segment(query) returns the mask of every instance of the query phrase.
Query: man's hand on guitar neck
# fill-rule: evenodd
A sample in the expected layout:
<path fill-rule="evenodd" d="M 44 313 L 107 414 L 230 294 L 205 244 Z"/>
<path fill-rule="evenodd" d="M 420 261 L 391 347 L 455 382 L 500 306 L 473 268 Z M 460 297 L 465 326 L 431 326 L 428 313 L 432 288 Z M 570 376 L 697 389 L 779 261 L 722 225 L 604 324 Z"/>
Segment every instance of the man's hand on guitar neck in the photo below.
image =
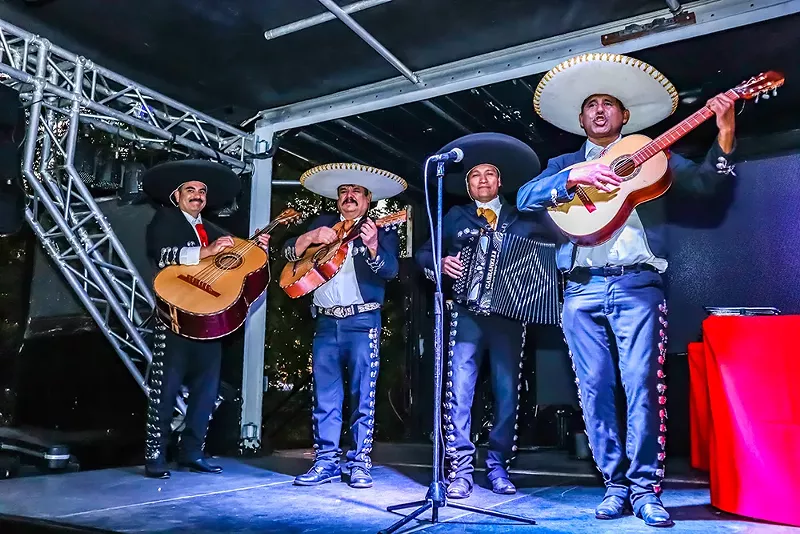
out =
<path fill-rule="evenodd" d="M 378 229 L 376 225 L 371 219 L 367 218 L 361 227 L 360 232 L 360 236 L 364 244 L 370 252 L 370 256 L 374 259 L 377 255 L 378 243 Z"/>
<path fill-rule="evenodd" d="M 334 242 L 339 238 L 337 232 L 327 226 L 323 226 L 309 231 L 301 235 L 297 240 L 295 244 L 295 252 L 297 256 L 302 256 L 308 247 L 314 244 L 329 244 Z"/>
<path fill-rule="evenodd" d="M 613 188 L 619 186 L 621 182 L 620 178 L 611 171 L 610 167 L 604 164 L 598 163 L 592 163 L 587 165 L 581 165 L 570 170 L 566 185 L 568 190 L 573 188 L 578 185 L 592 186 L 601 191 L 607 192 L 611 192 Z"/>
<path fill-rule="evenodd" d="M 735 121 L 734 100 L 722 93 L 708 100 L 706 105 L 716 115 L 716 124 L 719 130 L 718 141 L 720 147 L 726 154 L 730 154 L 733 150 L 734 146 L 735 130 Z"/>
<path fill-rule="evenodd" d="M 200 260 L 204 259 L 210 256 L 213 256 L 221 252 L 225 249 L 233 246 L 234 244 L 233 238 L 229 236 L 222 236 L 207 246 L 200 249 Z"/>

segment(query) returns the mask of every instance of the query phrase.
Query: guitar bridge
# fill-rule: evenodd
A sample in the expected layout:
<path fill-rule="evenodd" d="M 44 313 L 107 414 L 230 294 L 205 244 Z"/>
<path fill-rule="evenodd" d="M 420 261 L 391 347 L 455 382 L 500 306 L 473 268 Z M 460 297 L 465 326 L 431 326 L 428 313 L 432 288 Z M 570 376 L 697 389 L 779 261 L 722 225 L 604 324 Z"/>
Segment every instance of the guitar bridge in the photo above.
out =
<path fill-rule="evenodd" d="M 576 192 L 577 195 L 582 202 L 586 208 L 590 213 L 596 211 L 596 206 L 583 189 L 578 188 Z"/>
<path fill-rule="evenodd" d="M 215 297 L 219 297 L 221 294 L 216 291 L 212 288 L 210 284 L 204 282 L 193 276 L 183 274 L 178 276 L 178 280 L 179 279 L 192 285 L 206 292 Z"/>

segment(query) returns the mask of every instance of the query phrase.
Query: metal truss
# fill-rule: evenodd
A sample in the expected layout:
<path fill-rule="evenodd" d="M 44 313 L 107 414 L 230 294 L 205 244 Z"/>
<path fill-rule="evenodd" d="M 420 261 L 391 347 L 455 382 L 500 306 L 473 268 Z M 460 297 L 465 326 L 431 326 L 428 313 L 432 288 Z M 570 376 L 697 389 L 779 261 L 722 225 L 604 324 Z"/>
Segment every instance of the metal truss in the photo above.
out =
<path fill-rule="evenodd" d="M 114 134 L 140 146 L 161 148 L 185 154 L 197 154 L 215 159 L 241 172 L 251 171 L 252 166 L 245 157 L 256 152 L 253 136 L 196 111 L 53 45 L 49 42 L 0 20 L 0 82 L 19 91 L 22 103 L 29 109 L 22 174 L 27 186 L 26 220 L 51 258 L 118 354 L 142 390 L 148 392 L 147 377 L 152 357 L 147 335 L 152 332 L 155 300 L 150 287 L 139 273 L 73 165 L 80 122 Z"/>

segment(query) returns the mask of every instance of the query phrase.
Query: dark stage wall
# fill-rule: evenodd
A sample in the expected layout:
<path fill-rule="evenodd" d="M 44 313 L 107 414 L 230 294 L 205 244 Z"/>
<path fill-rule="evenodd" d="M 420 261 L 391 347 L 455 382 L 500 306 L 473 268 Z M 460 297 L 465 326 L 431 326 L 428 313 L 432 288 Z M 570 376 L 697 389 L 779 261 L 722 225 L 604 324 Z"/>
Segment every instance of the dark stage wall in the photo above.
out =
<path fill-rule="evenodd" d="M 706 317 L 703 306 L 775 306 L 785 314 L 800 313 L 800 287 L 797 283 L 800 261 L 797 245 L 800 240 L 800 152 L 738 163 L 730 186 L 714 199 L 690 202 L 686 199 L 676 199 L 669 208 L 690 219 L 691 224 L 673 225 L 670 232 L 671 259 L 669 269 L 669 352 L 685 352 L 687 343 L 699 339 L 702 320 Z"/>

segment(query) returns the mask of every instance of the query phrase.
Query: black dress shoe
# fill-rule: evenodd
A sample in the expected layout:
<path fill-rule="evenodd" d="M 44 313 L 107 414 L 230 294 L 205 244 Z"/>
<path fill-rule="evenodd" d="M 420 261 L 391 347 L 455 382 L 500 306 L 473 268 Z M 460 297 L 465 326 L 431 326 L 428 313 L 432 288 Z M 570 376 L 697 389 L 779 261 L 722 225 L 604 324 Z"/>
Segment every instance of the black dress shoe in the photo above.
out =
<path fill-rule="evenodd" d="M 216 474 L 222 472 L 222 467 L 210 464 L 203 458 L 201 458 L 190 462 L 180 462 L 179 467 L 194 472 Z"/>
<path fill-rule="evenodd" d="M 307 473 L 297 476 L 294 480 L 294 485 L 305 486 L 314 486 L 333 481 L 333 480 L 338 478 L 341 479 L 341 466 L 334 464 L 330 465 L 318 464 L 314 464 Z"/>
<path fill-rule="evenodd" d="M 373 480 L 368 470 L 361 467 L 356 467 L 351 470 L 349 486 L 353 488 L 361 489 L 362 488 L 369 488 L 373 486 Z"/>
<path fill-rule="evenodd" d="M 656 527 L 670 527 L 674 525 L 674 523 L 671 519 L 669 514 L 663 506 L 663 505 L 655 503 L 648 503 L 643 505 L 638 514 L 640 518 L 644 521 L 647 526 Z"/>
<path fill-rule="evenodd" d="M 597 507 L 595 511 L 595 516 L 597 519 L 608 520 L 622 517 L 625 507 L 626 501 L 621 496 L 610 495 L 605 497 L 601 503 Z"/>
<path fill-rule="evenodd" d="M 497 494 L 511 495 L 516 493 L 516 488 L 512 482 L 508 478 L 500 477 L 492 480 L 492 491 Z"/>
<path fill-rule="evenodd" d="M 162 479 L 169 479 L 171 475 L 170 471 L 167 469 L 166 465 L 145 465 L 145 475 L 147 478 Z"/>
<path fill-rule="evenodd" d="M 459 477 L 454 480 L 449 485 L 447 489 L 446 496 L 452 499 L 466 499 L 472 494 L 473 485 L 468 480 Z"/>

